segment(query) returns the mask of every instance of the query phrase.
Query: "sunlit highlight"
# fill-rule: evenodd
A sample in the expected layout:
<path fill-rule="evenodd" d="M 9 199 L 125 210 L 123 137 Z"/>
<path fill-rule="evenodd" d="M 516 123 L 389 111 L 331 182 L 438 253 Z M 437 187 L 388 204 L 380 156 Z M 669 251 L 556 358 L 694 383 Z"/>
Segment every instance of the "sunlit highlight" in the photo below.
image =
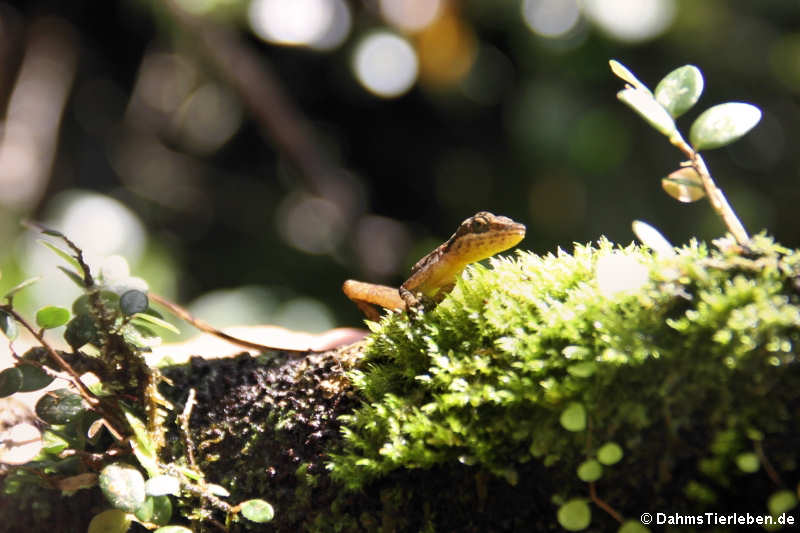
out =
<path fill-rule="evenodd" d="M 358 81 L 369 91 L 379 96 L 389 98 L 398 96 L 409 90 L 416 80 L 418 69 L 418 62 L 417 57 L 413 49 L 407 41 L 393 34 L 386 32 L 379 32 L 366 37 L 357 46 L 354 57 L 353 66 Z"/>
<path fill-rule="evenodd" d="M 560 37 L 570 32 L 576 25 L 580 17 L 580 10 L 576 0 L 524 0 L 521 5 L 523 19 L 528 27 L 535 33 L 543 37 L 552 38 Z"/>
<path fill-rule="evenodd" d="M 386 21 L 401 30 L 411 33 L 422 30 L 434 21 L 439 12 L 441 0 L 380 0 L 380 8 L 381 14 Z"/>
<path fill-rule="evenodd" d="M 252 29 L 261 38 L 272 43 L 288 45 L 309 45 L 320 40 L 325 36 L 334 20 L 334 3 L 328 0 L 253 0 L 248 11 L 248 18 Z"/>
<path fill-rule="evenodd" d="M 339 47 L 347 38 L 350 32 L 352 25 L 352 15 L 349 6 L 342 0 L 331 0 L 333 11 L 332 19 L 325 32 L 324 32 L 308 45 L 315 50 L 325 51 L 332 50 Z"/>
<path fill-rule="evenodd" d="M 471 27 L 453 8 L 449 8 L 432 24 L 419 34 L 417 38 L 417 47 L 420 63 L 420 78 L 423 83 L 442 87 L 456 84 L 466 77 L 475 61 L 476 51 L 476 40 Z"/>
<path fill-rule="evenodd" d="M 292 246 L 308 253 L 319 254 L 331 252 L 342 239 L 344 232 L 343 216 L 339 208 L 332 202 L 324 198 L 302 195 L 298 195 L 289 198 L 283 203 L 278 211 L 278 227 L 284 239 Z"/>
<path fill-rule="evenodd" d="M 584 0 L 583 6 L 584 12 L 598 27 L 617 40 L 628 42 L 640 42 L 654 38 L 666 30 L 674 19 L 676 8 L 674 0 Z"/>

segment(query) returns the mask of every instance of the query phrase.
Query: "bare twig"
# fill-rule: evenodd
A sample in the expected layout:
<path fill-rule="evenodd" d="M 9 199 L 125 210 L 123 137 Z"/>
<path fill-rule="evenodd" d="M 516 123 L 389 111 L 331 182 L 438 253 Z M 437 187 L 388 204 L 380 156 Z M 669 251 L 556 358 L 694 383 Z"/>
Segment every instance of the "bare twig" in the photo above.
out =
<path fill-rule="evenodd" d="M 309 351 L 293 350 L 264 345 L 235 337 L 215 328 L 206 322 L 193 316 L 184 308 L 154 293 L 148 293 L 148 297 L 153 301 L 166 308 L 176 316 L 191 324 L 196 328 L 204 332 L 218 337 L 234 344 L 247 348 L 255 349 L 262 352 L 273 351 L 277 351 L 293 353 L 309 353 Z"/>
<path fill-rule="evenodd" d="M 625 520 L 623 517 L 607 503 L 603 500 L 599 498 L 597 494 L 595 484 L 594 482 L 590 482 L 589 485 L 590 493 L 590 497 L 592 501 L 616 520 L 621 523 Z"/>

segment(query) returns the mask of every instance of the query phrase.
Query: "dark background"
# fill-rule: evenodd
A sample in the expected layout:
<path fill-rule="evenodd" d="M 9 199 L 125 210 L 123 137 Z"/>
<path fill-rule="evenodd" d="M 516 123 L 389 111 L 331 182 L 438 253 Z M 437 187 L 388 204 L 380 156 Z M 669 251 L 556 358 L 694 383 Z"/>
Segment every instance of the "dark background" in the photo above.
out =
<path fill-rule="evenodd" d="M 701 110 L 724 101 L 746 101 L 763 109 L 762 122 L 734 145 L 704 154 L 712 173 L 751 234 L 764 230 L 789 247 L 800 243 L 797 206 L 800 201 L 800 156 L 794 136 L 800 122 L 800 3 L 786 0 L 595 2 L 600 15 L 586 8 L 565 35 L 539 36 L 525 21 L 522 10 L 548 6 L 545 1 L 477 0 L 442 3 L 433 22 L 424 29 L 404 32 L 383 15 L 379 0 L 345 2 L 352 20 L 345 38 L 332 51 L 264 42 L 248 26 L 248 2 L 238 0 L 124 1 L 119 2 L 51 1 L 0 4 L 0 109 L 5 117 L 0 162 L 0 291 L 31 275 L 44 274 L 49 278 L 21 296 L 24 305 L 70 304 L 69 282 L 47 265 L 18 220 L 31 217 L 65 229 L 86 248 L 127 257 L 133 274 L 147 279 L 151 289 L 180 302 L 195 302 L 193 310 L 216 323 L 277 323 L 312 330 L 360 323 L 359 313 L 338 290 L 346 277 L 399 284 L 417 259 L 451 234 L 461 220 L 482 209 L 504 214 L 528 225 L 528 235 L 519 246 L 542 254 L 605 236 L 623 245 L 632 241 L 631 220 L 646 219 L 675 244 L 717 238 L 725 229 L 706 201 L 682 205 L 663 193 L 659 180 L 678 166 L 681 154 L 615 98 L 623 83 L 609 72 L 608 59 L 619 59 L 651 87 L 673 68 L 692 63 L 702 70 L 707 85 L 699 104 L 677 123 L 685 133 Z M 403 37 L 420 60 L 419 74 L 408 92 L 387 99 L 364 89 L 353 72 L 354 56 L 364 40 L 382 30 Z M 662 32 L 635 39 L 625 38 L 601 21 L 619 19 L 636 5 L 673 11 Z M 50 120 L 33 120 L 52 106 Z"/>

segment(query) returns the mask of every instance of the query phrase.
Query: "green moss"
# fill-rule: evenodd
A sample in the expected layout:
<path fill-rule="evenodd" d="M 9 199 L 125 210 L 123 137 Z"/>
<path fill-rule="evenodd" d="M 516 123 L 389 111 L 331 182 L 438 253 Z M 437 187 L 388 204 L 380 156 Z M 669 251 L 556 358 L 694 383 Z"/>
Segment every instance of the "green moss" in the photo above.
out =
<path fill-rule="evenodd" d="M 399 469 L 424 469 L 458 462 L 480 467 L 515 484 L 522 465 L 534 460 L 562 472 L 572 472 L 609 440 L 620 444 L 625 456 L 603 475 L 619 493 L 647 481 L 652 492 L 677 479 L 692 501 L 710 501 L 743 474 L 735 467 L 738 454 L 753 451 L 756 433 L 776 444 L 791 425 L 798 402 L 797 346 L 800 339 L 800 312 L 795 282 L 800 266 L 800 253 L 776 246 L 768 237 L 757 236 L 746 254 L 734 247 L 710 248 L 695 241 L 672 256 L 657 256 L 640 246 L 616 247 L 606 241 L 544 256 L 521 252 L 513 259 L 493 259 L 491 270 L 478 266 L 468 269 L 451 295 L 429 314 L 411 316 L 394 313 L 375 325 L 363 365 L 351 376 L 365 403 L 344 418 L 344 445 L 331 459 L 332 477 L 354 490 Z M 796 467 L 793 448 L 772 445 L 772 462 L 779 475 Z M 565 426 L 564 419 L 575 422 L 576 405 L 585 409 L 586 424 Z M 565 497 L 584 486 L 574 473 L 575 484 L 562 487 Z"/>

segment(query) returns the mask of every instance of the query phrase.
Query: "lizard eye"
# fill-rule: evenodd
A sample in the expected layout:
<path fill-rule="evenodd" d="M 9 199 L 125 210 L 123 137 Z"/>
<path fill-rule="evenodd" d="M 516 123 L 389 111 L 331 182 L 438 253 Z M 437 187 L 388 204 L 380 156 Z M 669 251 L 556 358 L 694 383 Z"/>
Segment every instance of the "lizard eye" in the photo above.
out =
<path fill-rule="evenodd" d="M 471 227 L 472 231 L 476 233 L 481 233 L 487 231 L 489 227 L 489 220 L 484 217 L 476 217 L 473 221 Z"/>

